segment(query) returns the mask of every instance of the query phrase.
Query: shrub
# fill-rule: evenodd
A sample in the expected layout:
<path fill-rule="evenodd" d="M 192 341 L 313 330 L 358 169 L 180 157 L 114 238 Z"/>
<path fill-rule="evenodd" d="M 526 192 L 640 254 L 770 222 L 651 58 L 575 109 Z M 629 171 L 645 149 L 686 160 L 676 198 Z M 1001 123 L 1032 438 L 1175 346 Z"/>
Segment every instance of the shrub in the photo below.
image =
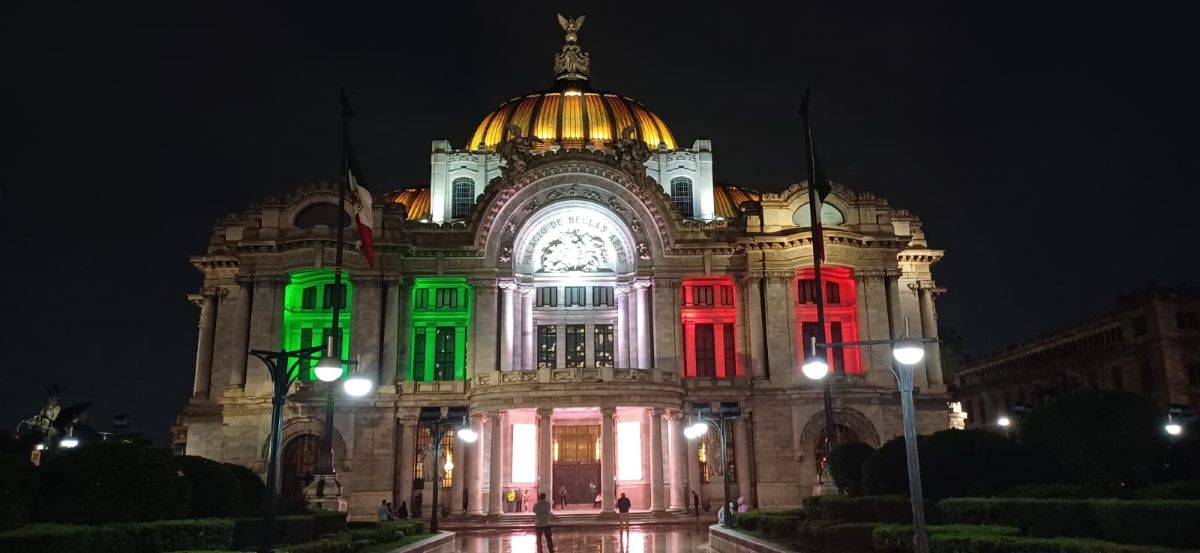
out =
<path fill-rule="evenodd" d="M 223 463 L 230 470 L 238 481 L 240 493 L 240 501 L 236 512 L 237 516 L 259 516 L 262 512 L 262 503 L 265 492 L 265 484 L 262 478 L 250 468 L 234 463 Z"/>
<path fill-rule="evenodd" d="M 1200 541 L 1200 502 L 1163 500 L 1125 501 L 1119 500 L 1098 500 L 1089 502 L 1098 537 L 1112 542 L 1173 547 L 1199 547 Z"/>
<path fill-rule="evenodd" d="M 927 527 L 931 543 L 945 544 L 949 542 L 959 542 L 963 539 L 972 536 L 1020 536 L 1020 530 L 1014 527 L 1000 526 L 966 525 L 935 525 Z M 872 534 L 873 550 L 878 553 L 908 553 L 913 551 L 913 531 L 910 525 L 881 524 L 875 526 Z M 954 550 L 967 551 L 963 548 Z"/>
<path fill-rule="evenodd" d="M 286 515 L 276 517 L 275 543 L 284 544 L 294 544 L 312 541 L 315 537 L 314 530 L 315 523 L 313 515 Z M 234 535 L 234 548 L 242 549 L 256 545 L 261 541 L 263 518 L 238 518 L 233 520 L 235 524 Z"/>
<path fill-rule="evenodd" d="M 1121 488 L 1113 488 L 1074 484 L 1052 483 L 1028 484 L 1015 487 L 1001 494 L 1004 497 L 1047 499 L 1079 499 L 1112 498 L 1124 497 L 1128 491 Z"/>
<path fill-rule="evenodd" d="M 801 514 L 752 510 L 745 513 L 735 513 L 734 526 L 774 539 L 794 539 L 799 535 L 800 525 L 804 523 L 806 517 Z"/>
<path fill-rule="evenodd" d="M 839 553 L 873 553 L 873 531 L 876 525 L 872 523 L 846 523 L 833 525 L 813 525 L 809 534 L 809 543 L 824 551 L 835 551 Z"/>
<path fill-rule="evenodd" d="M 34 512 L 39 491 L 38 480 L 36 468 L 26 456 L 0 453 L 0 531 L 18 527 L 31 518 Z"/>
<path fill-rule="evenodd" d="M 873 522 L 896 523 L 911 523 L 912 507 L 909 498 L 901 496 L 871 496 L 856 498 L 837 496 L 806 498 L 805 504 L 811 519 L 838 522 Z M 927 502 L 926 513 L 932 512 L 932 503 Z"/>
<path fill-rule="evenodd" d="M 314 522 L 314 533 L 317 537 L 331 534 L 335 534 L 347 530 L 347 513 L 336 511 L 318 510 L 313 512 Z"/>
<path fill-rule="evenodd" d="M 79 552 L 100 553 L 155 553 L 188 549 L 229 549 L 232 544 L 233 523 L 229 520 L 207 519 L 197 520 L 118 524 L 102 526 L 39 524 L 0 534 L 0 550 L 10 553 L 72 553 Z"/>
<path fill-rule="evenodd" d="M 42 489 L 39 513 L 43 521 L 77 523 L 135 522 L 186 516 L 189 503 L 189 491 L 186 480 L 178 477 L 169 451 L 133 444 L 102 442 L 67 450 L 58 450 L 45 458 L 39 471 Z"/>
<path fill-rule="evenodd" d="M 312 542 L 288 546 L 281 549 L 282 553 L 354 553 L 356 549 L 354 542 L 349 534 L 344 534 L 337 536 L 318 540 Z"/>
<path fill-rule="evenodd" d="M 1063 397 L 1035 409 L 1021 424 L 1020 439 L 1033 449 L 1046 451 L 1054 462 L 1074 481 L 1104 486 L 1144 481 L 1160 470 L 1166 459 L 1166 441 L 1161 430 L 1161 419 L 1155 407 L 1149 400 L 1127 392 L 1110 390 L 1080 392 Z"/>
<path fill-rule="evenodd" d="M 1092 539 L 1078 538 L 1034 538 L 1021 536 L 1017 528 L 998 526 L 949 525 L 928 527 L 931 550 L 936 553 L 1181 553 L 1177 550 L 1133 545 L 1124 545 Z M 878 553 L 911 553 L 913 549 L 911 526 L 881 525 L 875 528 L 873 536 L 874 551 Z"/>
<path fill-rule="evenodd" d="M 1135 497 L 1143 499 L 1175 499 L 1200 500 L 1200 480 L 1190 480 L 1186 481 L 1169 482 L 1152 486 L 1138 490 L 1134 492 Z"/>
<path fill-rule="evenodd" d="M 923 490 L 926 497 L 936 499 L 981 494 L 990 494 L 1007 489 L 1018 483 L 1023 477 L 1022 465 L 1026 462 L 1019 447 L 1009 439 L 994 432 L 980 429 L 962 430 L 950 429 L 937 432 L 923 438 L 919 444 L 919 451 Z"/>
<path fill-rule="evenodd" d="M 898 436 L 885 443 L 873 453 L 866 458 L 862 464 L 863 480 L 863 492 L 869 495 L 908 495 L 908 487 L 907 466 L 904 437 Z"/>
<path fill-rule="evenodd" d="M 862 485 L 862 467 L 864 460 L 876 450 L 868 444 L 858 442 L 835 445 L 829 456 L 829 469 L 839 490 L 852 496 L 858 496 L 863 494 Z"/>
<path fill-rule="evenodd" d="M 241 492 L 238 479 L 229 468 L 219 462 L 199 456 L 175 456 L 174 461 L 179 471 L 189 482 L 191 491 L 190 504 L 190 517 L 223 517 L 235 515 L 241 502 Z"/>
<path fill-rule="evenodd" d="M 416 519 L 403 520 L 386 522 L 380 524 L 381 527 L 392 530 L 394 532 L 402 532 L 406 536 L 424 533 L 425 529 L 423 521 Z"/>
<path fill-rule="evenodd" d="M 1095 537 L 1096 532 L 1089 515 L 1090 509 L 1087 501 L 1076 500 L 1002 498 L 957 498 L 940 501 L 937 505 L 937 510 L 942 521 L 948 524 L 1003 525 L 1020 527 L 1025 534 L 1035 537 L 1056 537 L 1060 536 L 1083 537 Z"/>

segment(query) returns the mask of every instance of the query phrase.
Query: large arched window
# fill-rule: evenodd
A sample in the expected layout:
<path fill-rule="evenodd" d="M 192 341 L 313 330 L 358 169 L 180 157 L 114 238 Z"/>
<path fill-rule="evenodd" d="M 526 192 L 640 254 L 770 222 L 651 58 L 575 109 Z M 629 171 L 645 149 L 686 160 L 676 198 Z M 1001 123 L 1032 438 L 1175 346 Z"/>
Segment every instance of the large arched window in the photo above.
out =
<path fill-rule="evenodd" d="M 475 196 L 474 191 L 474 180 L 464 177 L 459 177 L 452 180 L 452 219 L 459 219 L 465 218 L 473 205 Z"/>
<path fill-rule="evenodd" d="M 691 178 L 683 177 L 675 177 L 670 180 L 672 204 L 681 215 L 689 218 L 694 216 L 693 203 L 693 191 Z"/>
<path fill-rule="evenodd" d="M 821 203 L 821 225 L 841 225 L 845 223 L 845 216 L 839 209 L 828 203 Z M 793 223 L 800 227 L 810 227 L 811 216 L 809 206 L 806 202 L 793 214 Z"/>

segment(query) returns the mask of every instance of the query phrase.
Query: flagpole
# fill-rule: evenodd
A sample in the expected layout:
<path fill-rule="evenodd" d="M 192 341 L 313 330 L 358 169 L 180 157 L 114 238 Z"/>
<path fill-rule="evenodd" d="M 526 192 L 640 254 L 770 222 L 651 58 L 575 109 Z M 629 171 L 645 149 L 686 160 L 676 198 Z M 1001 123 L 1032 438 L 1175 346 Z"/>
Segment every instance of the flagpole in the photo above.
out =
<path fill-rule="evenodd" d="M 806 90 L 801 111 L 807 145 L 807 158 L 809 173 L 808 185 L 810 225 L 812 235 L 815 296 L 817 319 L 816 344 L 821 356 L 827 359 L 828 354 L 824 346 L 828 341 L 827 336 L 825 310 L 825 292 L 822 279 L 821 264 L 824 253 L 823 234 L 819 208 L 820 200 L 816 187 L 817 166 L 808 109 L 809 91 Z M 832 376 L 824 379 L 823 400 L 825 435 L 826 468 L 836 436 L 836 425 L 833 412 L 832 389 Z"/>
<path fill-rule="evenodd" d="M 342 149 L 340 162 L 342 178 L 338 178 L 338 216 L 336 234 L 335 261 L 333 291 L 335 295 L 332 304 L 331 336 L 329 356 L 340 360 L 342 356 L 342 342 L 339 324 L 343 299 L 347 297 L 342 288 L 344 244 L 344 234 L 347 223 L 345 206 L 347 182 L 349 177 L 348 169 L 349 113 L 345 107 L 349 105 L 345 100 L 345 89 L 341 91 L 343 100 L 342 121 Z M 335 404 L 334 385 L 330 384 L 327 391 L 323 440 L 317 473 L 329 475 L 333 474 L 333 441 Z"/>

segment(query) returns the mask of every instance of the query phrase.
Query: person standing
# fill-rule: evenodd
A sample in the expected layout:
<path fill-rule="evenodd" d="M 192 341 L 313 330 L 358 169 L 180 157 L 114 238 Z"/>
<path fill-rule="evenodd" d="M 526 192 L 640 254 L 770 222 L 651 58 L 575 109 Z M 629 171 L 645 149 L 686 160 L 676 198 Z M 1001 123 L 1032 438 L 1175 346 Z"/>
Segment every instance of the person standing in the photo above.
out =
<path fill-rule="evenodd" d="M 392 520 L 392 514 L 390 509 L 386 500 L 382 500 L 377 512 L 378 520 L 381 521 L 387 521 Z"/>
<path fill-rule="evenodd" d="M 409 518 L 409 513 L 408 509 L 407 502 L 403 501 L 397 511 L 397 519 L 404 520 Z"/>
<path fill-rule="evenodd" d="M 694 509 L 695 517 L 699 518 L 700 499 L 696 491 L 692 490 L 692 501 Z"/>
<path fill-rule="evenodd" d="M 412 513 L 413 511 L 413 518 L 421 519 L 422 517 L 423 492 L 418 492 L 414 499 Z"/>
<path fill-rule="evenodd" d="M 552 530 L 550 525 L 552 505 L 547 501 L 545 492 L 538 495 L 538 500 L 533 507 L 536 541 L 536 546 L 535 553 L 541 553 L 541 547 L 544 535 L 547 546 L 547 553 L 554 553 Z"/>
<path fill-rule="evenodd" d="M 621 529 L 626 530 L 627 532 L 629 525 L 629 512 L 631 508 L 631 501 L 627 498 L 625 493 L 622 493 L 616 503 Z"/>
<path fill-rule="evenodd" d="M 567 505 L 568 495 L 568 491 L 565 485 L 561 485 L 558 492 L 559 500 L 559 505 L 561 509 L 566 509 Z"/>

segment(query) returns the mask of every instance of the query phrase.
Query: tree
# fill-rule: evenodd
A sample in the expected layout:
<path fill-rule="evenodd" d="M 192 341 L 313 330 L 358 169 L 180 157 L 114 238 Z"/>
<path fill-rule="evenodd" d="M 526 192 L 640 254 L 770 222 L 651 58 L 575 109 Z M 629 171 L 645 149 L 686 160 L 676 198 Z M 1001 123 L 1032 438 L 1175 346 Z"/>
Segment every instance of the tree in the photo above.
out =
<path fill-rule="evenodd" d="M 42 490 L 40 501 L 41 518 L 45 521 L 84 524 L 98 524 L 110 522 L 135 522 L 183 517 L 187 514 L 190 493 L 187 480 L 177 476 L 170 451 L 131 444 L 101 442 L 84 444 L 72 449 L 55 450 L 45 456 L 39 471 Z"/>
<path fill-rule="evenodd" d="M 1010 488 L 1026 479 L 1025 457 L 1015 442 L 992 431 L 983 429 L 961 430 L 950 429 L 937 432 L 923 438 L 919 445 L 923 489 L 927 498 L 936 499 L 974 495 L 988 495 Z"/>
<path fill-rule="evenodd" d="M 847 495 L 856 496 L 863 495 L 862 479 L 863 473 L 863 463 L 875 450 L 872 446 L 861 442 L 854 442 L 836 445 L 830 453 L 828 462 L 830 471 L 839 490 Z"/>
<path fill-rule="evenodd" d="M 226 467 L 231 471 L 238 481 L 239 485 L 241 498 L 237 514 L 241 516 L 260 516 L 265 490 L 265 484 L 262 478 L 255 472 L 249 468 L 242 465 L 231 463 L 225 463 Z"/>
<path fill-rule="evenodd" d="M 898 436 L 885 443 L 865 459 L 862 464 L 862 472 L 863 490 L 868 495 L 909 495 L 905 444 L 903 436 Z"/>
<path fill-rule="evenodd" d="M 225 517 L 236 515 L 242 499 L 239 480 L 231 470 L 222 463 L 199 456 L 175 456 L 174 461 L 180 473 L 190 484 L 191 492 L 189 513 L 192 518 Z"/>
<path fill-rule="evenodd" d="M 1128 392 L 1109 390 L 1080 392 L 1064 396 L 1033 410 L 1021 423 L 1019 436 L 1021 443 L 1035 451 L 1043 451 L 1065 476 L 1079 483 L 1108 486 L 1143 483 L 1162 468 L 1166 459 L 1167 445 L 1162 427 L 1162 418 L 1150 401 Z"/>

